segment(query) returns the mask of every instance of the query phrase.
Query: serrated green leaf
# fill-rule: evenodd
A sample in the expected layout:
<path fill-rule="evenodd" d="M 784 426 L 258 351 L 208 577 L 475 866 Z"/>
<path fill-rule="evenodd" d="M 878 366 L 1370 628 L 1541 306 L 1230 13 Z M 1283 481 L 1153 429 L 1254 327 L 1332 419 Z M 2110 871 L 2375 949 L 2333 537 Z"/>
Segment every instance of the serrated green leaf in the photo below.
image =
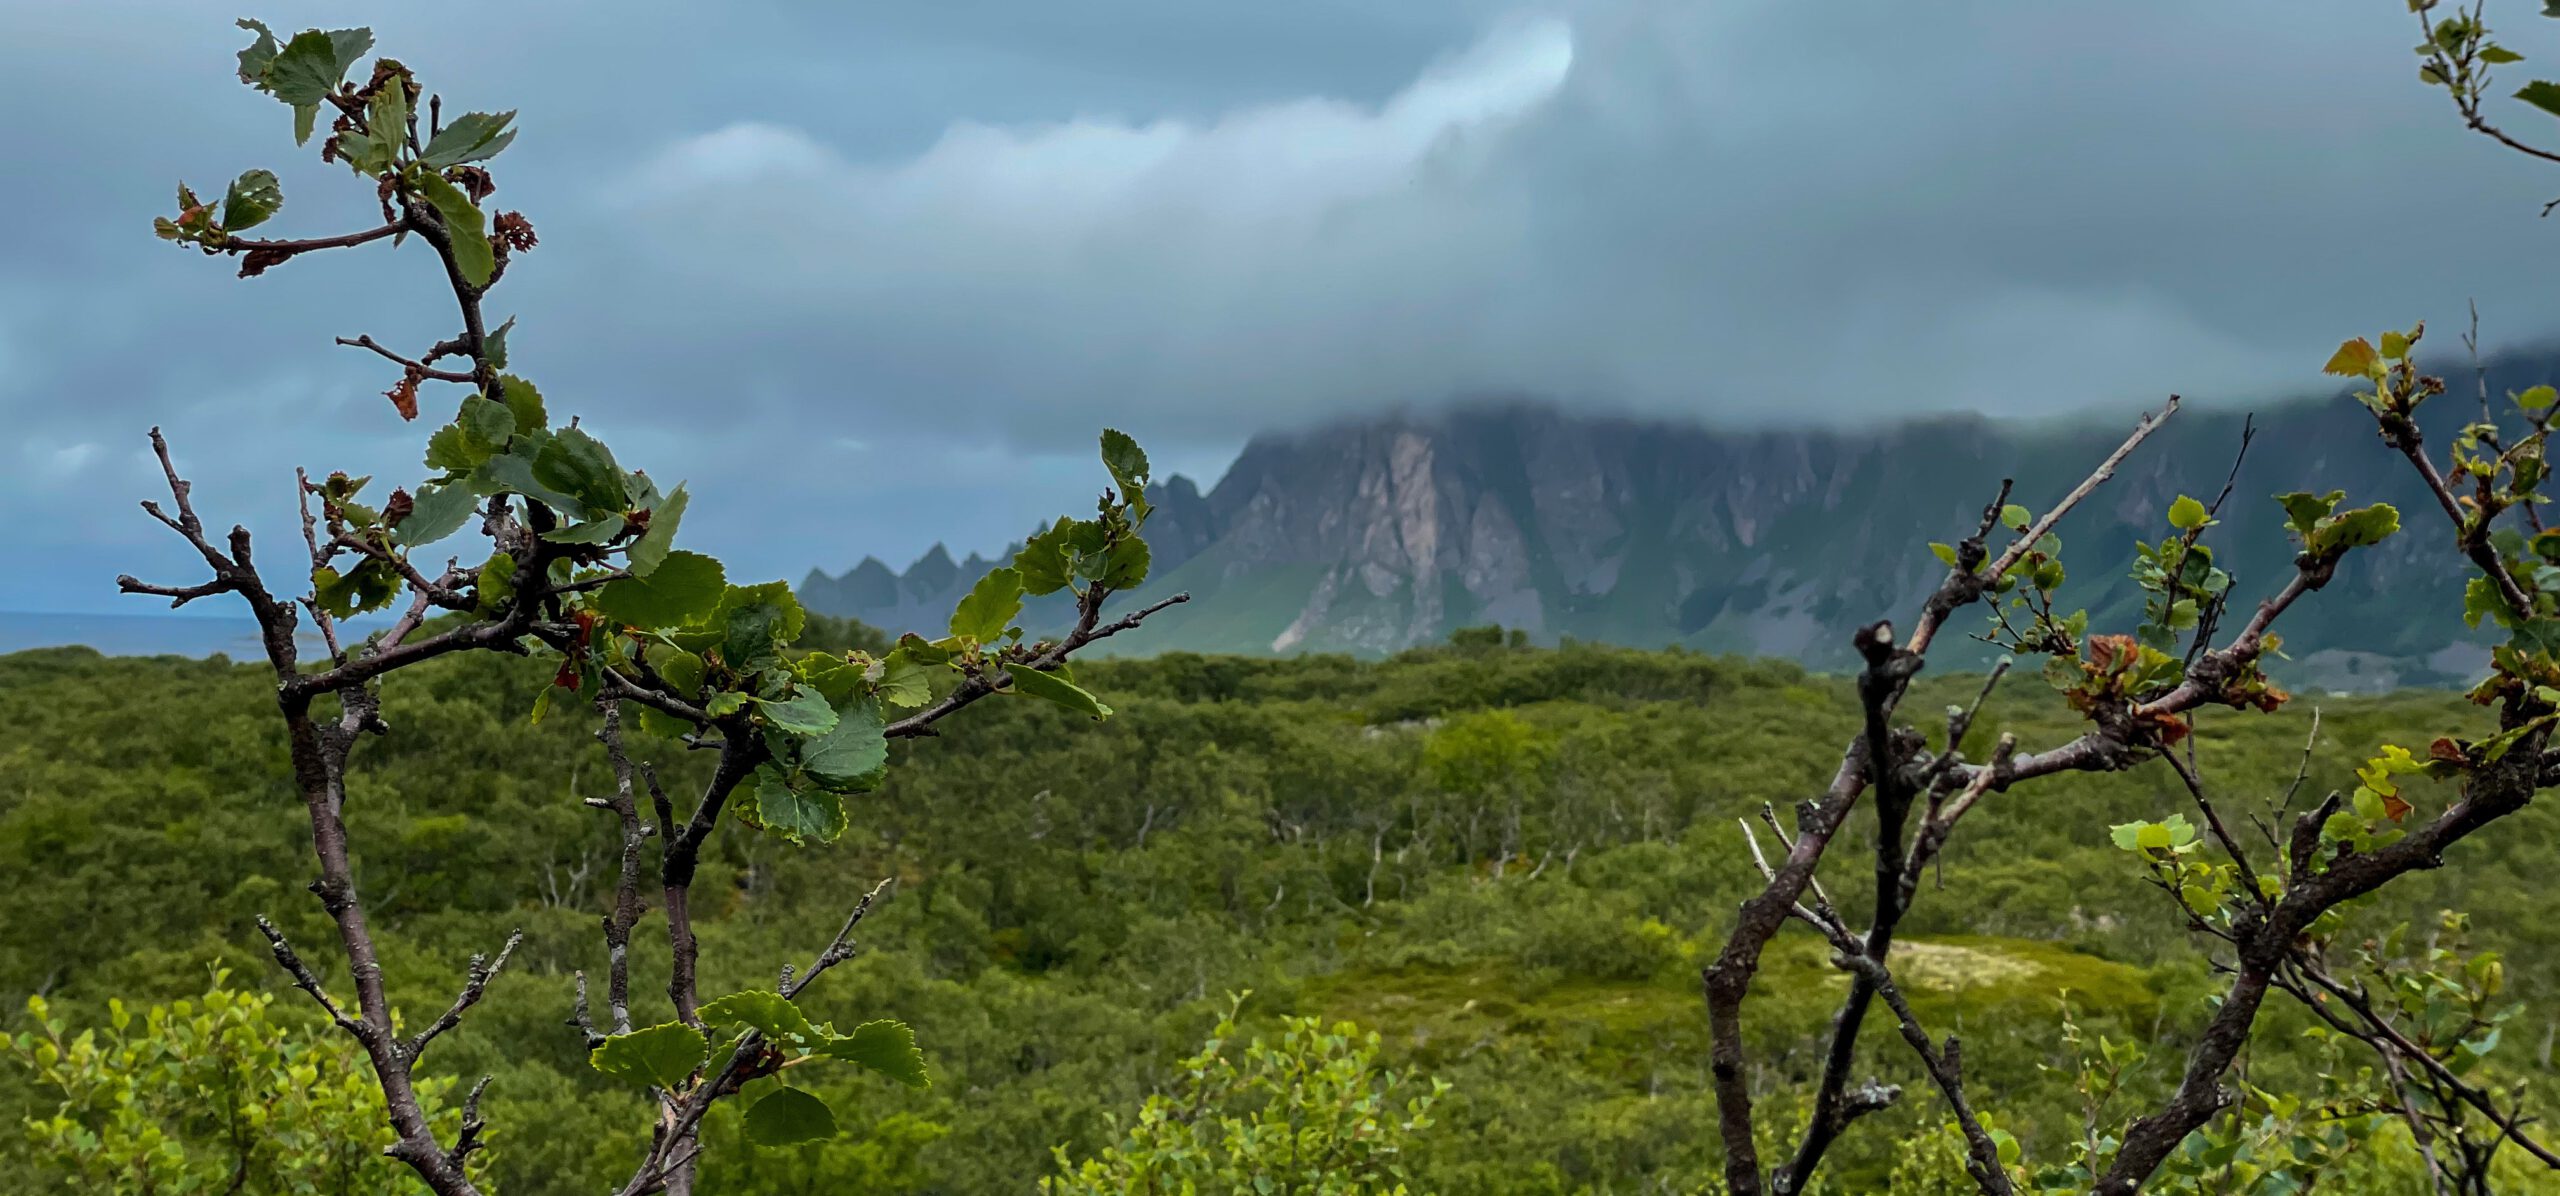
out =
<path fill-rule="evenodd" d="M 668 554 L 688 501 L 686 488 L 680 483 L 674 491 L 650 509 L 648 528 L 628 549 L 627 568 L 634 576 L 645 577 L 655 570 Z"/>
<path fill-rule="evenodd" d="M 818 1041 L 817 1033 L 803 1011 L 789 999 L 774 991 L 750 990 L 724 996 L 703 1004 L 698 1012 L 701 1021 L 710 1026 L 743 1026 L 757 1031 L 770 1041 L 787 1046 L 812 1045 Z"/>
<path fill-rule="evenodd" d="M 279 52 L 279 46 L 270 28 L 262 22 L 244 18 L 235 22 L 238 28 L 254 32 L 257 36 L 250 46 L 240 51 L 237 56 L 239 80 L 261 91 L 272 91 L 265 78 L 272 62 Z"/>
<path fill-rule="evenodd" d="M 608 514 L 543 533 L 542 540 L 555 543 L 586 545 L 602 545 L 611 541 L 627 527 L 627 521 L 621 514 Z"/>
<path fill-rule="evenodd" d="M 887 761 L 887 742 L 884 736 L 885 723 L 877 703 L 858 699 L 843 706 L 833 727 L 803 749 L 800 762 L 807 773 L 825 787 L 840 792 L 865 792 L 877 787 Z"/>
<path fill-rule="evenodd" d="M 456 185 L 433 173 L 415 172 L 420 191 L 443 220 L 448 233 L 455 267 L 467 285 L 484 288 L 495 274 L 495 251 L 487 238 L 485 219 L 480 209 Z"/>
<path fill-rule="evenodd" d="M 475 512 L 480 497 L 466 485 L 425 483 L 419 486 L 413 497 L 413 505 L 409 515 L 393 530 L 401 543 L 413 548 L 435 543 L 461 528 Z"/>
<path fill-rule="evenodd" d="M 590 599 L 591 608 L 618 623 L 653 629 L 669 629 L 700 622 L 717 609 L 728 591 L 723 568 L 717 560 L 696 552 L 672 551 L 648 577 L 619 578 L 599 588 Z"/>
<path fill-rule="evenodd" d="M 1024 666 L 1011 666 L 1006 670 L 1013 683 L 1013 691 L 1026 696 L 1044 699 L 1098 720 L 1109 717 L 1111 709 L 1092 694 L 1056 672 L 1045 672 Z"/>
<path fill-rule="evenodd" d="M 911 1088 L 923 1089 L 930 1084 L 924 1057 L 917 1045 L 912 1028 L 901 1022 L 886 1019 L 864 1023 L 851 1033 L 828 1041 L 816 1052 L 831 1058 L 863 1066 Z"/>
<path fill-rule="evenodd" d="M 2298 535 L 2307 538 L 2316 527 L 2319 521 L 2330 513 L 2344 497 L 2344 490 L 2334 490 L 2324 495 L 2316 496 L 2306 492 L 2295 492 L 2276 496 L 2288 514 L 2288 526 Z"/>
<path fill-rule="evenodd" d="M 1068 540 L 1076 521 L 1063 516 L 1051 527 L 1031 536 L 1014 558 L 1014 567 L 1021 577 L 1027 594 L 1046 595 L 1066 587 L 1072 574 Z"/>
<path fill-rule="evenodd" d="M 2313 551 L 2338 551 L 2377 544 L 2398 531 L 2399 521 L 2396 509 L 2388 504 L 2375 504 L 2365 507 L 2336 513 L 2323 520 L 2314 533 L 2309 546 Z"/>
<path fill-rule="evenodd" d="M 744 1133 L 750 1142 L 762 1146 L 785 1146 L 831 1138 L 839 1132 L 833 1112 L 821 1098 L 800 1089 L 784 1087 L 767 1094 L 748 1109 L 743 1120 Z"/>
<path fill-rule="evenodd" d="M 754 805 L 755 821 L 765 829 L 795 843 L 826 843 L 840 836 L 848 823 L 841 798 L 825 789 L 797 789 L 783 773 L 769 765 L 759 770 Z"/>
<path fill-rule="evenodd" d="M 1115 429 L 1106 429 L 1101 434 L 1100 441 L 1103 461 L 1114 479 L 1124 500 L 1142 498 L 1150 475 L 1148 457 L 1133 438 Z"/>
<path fill-rule="evenodd" d="M 516 134 L 508 128 L 516 113 L 511 111 L 496 114 L 467 113 L 455 118 L 430 138 L 421 159 L 429 168 L 439 171 L 452 166 L 493 157 L 507 146 Z"/>
<path fill-rule="evenodd" d="M 383 81 L 368 104 L 366 123 L 374 141 L 381 147 L 379 165 L 364 173 L 379 174 L 393 164 L 406 144 L 409 115 L 406 86 L 400 77 L 396 75 Z"/>
<path fill-rule="evenodd" d="M 295 107 L 316 106 L 339 87 L 349 66 L 373 44 L 369 28 L 324 32 L 314 29 L 299 33 L 267 61 L 261 77 L 268 91 L 281 101 Z"/>
<path fill-rule="evenodd" d="M 781 647 L 795 641 L 805 626 L 806 614 L 787 583 L 777 581 L 747 587 L 731 586 L 712 620 L 717 636 L 713 641 L 726 665 L 739 673 L 750 673 L 782 662 Z"/>
<path fill-rule="evenodd" d="M 484 340 L 484 355 L 491 368 L 504 370 L 508 363 L 508 340 L 511 332 L 516 323 L 516 317 L 510 316 L 500 326 L 488 333 Z"/>
<path fill-rule="evenodd" d="M 821 694 L 814 692 L 800 692 L 783 699 L 755 699 L 762 714 L 770 725 L 795 736 L 808 737 L 823 735 L 837 726 L 838 715 Z"/>
<path fill-rule="evenodd" d="M 514 577 L 516 562 L 511 554 L 502 551 L 494 553 L 484 564 L 476 577 L 476 609 L 483 614 L 493 614 L 512 599 L 515 592 Z"/>
<path fill-rule="evenodd" d="M 2323 368 L 2325 374 L 2352 377 L 2369 377 L 2378 374 L 2381 368 L 2381 358 L 2373 345 L 2367 339 L 2359 337 L 2343 343 Z"/>
<path fill-rule="evenodd" d="M 1130 590 L 1143 583 L 1150 571 L 1151 551 L 1146 541 L 1133 536 L 1112 545 L 1105 553 L 1098 579 L 1106 588 L 1117 590 Z"/>
<path fill-rule="evenodd" d="M 528 437 L 519 435 L 510 443 L 508 451 L 491 457 L 474 472 L 475 484 L 522 495 L 542 504 L 567 520 L 583 521 L 589 516 L 585 506 L 577 497 L 546 484 L 535 472 L 535 461 L 548 444 L 548 436 Z"/>
<path fill-rule="evenodd" d="M 1012 567 L 993 569 L 959 602 L 950 619 L 949 630 L 953 636 L 985 643 L 999 639 L 1022 610 L 1024 587 L 1020 573 Z"/>
<path fill-rule="evenodd" d="M 2536 80 L 2527 84 L 2515 93 L 2514 97 L 2553 115 L 2560 116 L 2560 85 L 2547 81 Z"/>
<path fill-rule="evenodd" d="M 648 664 L 676 695 L 689 701 L 698 696 L 705 674 L 705 664 L 698 655 L 660 644 L 649 647 L 647 655 Z"/>
<path fill-rule="evenodd" d="M 546 485 L 577 498 L 586 511 L 599 513 L 619 511 L 626 500 L 626 478 L 608 448 L 577 426 L 563 427 L 544 442 L 531 463 L 534 477 Z"/>
<path fill-rule="evenodd" d="M 283 201 L 279 182 L 272 172 L 262 169 L 253 169 L 240 174 L 230 185 L 222 206 L 221 223 L 227 232 L 239 233 L 264 222 L 280 210 Z"/>
<path fill-rule="evenodd" d="M 680 1023 L 667 1023 L 608 1038 L 590 1051 L 590 1063 L 597 1071 L 629 1082 L 673 1089 L 683 1084 L 707 1059 L 710 1045 L 701 1031 Z"/>
<path fill-rule="evenodd" d="M 547 430 L 547 414 L 542 396 L 532 383 L 514 375 L 503 375 L 500 379 L 503 403 L 513 417 L 515 430 L 520 434 Z"/>
<path fill-rule="evenodd" d="M 882 674 L 877 686 L 878 697 L 884 704 L 904 708 L 912 708 L 924 705 L 931 697 L 930 681 L 932 665 L 919 660 L 903 648 L 891 652 L 882 662 Z"/>

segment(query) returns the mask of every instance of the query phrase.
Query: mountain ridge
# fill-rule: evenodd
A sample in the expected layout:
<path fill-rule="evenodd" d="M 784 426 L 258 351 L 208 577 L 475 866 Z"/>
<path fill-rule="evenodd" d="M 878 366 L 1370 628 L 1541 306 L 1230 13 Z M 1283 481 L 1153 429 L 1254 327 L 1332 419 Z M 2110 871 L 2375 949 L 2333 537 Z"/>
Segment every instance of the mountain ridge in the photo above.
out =
<path fill-rule="evenodd" d="M 1848 666 L 1847 633 L 1876 617 L 1906 618 L 1944 574 L 1927 545 L 1969 535 L 2004 476 L 2017 479 L 2012 500 L 2041 512 L 2122 441 L 2134 418 L 2025 424 L 1957 414 L 1864 429 L 1729 429 L 1504 401 L 1256 436 L 1210 490 L 1177 476 L 1151 488 L 1155 575 L 1136 598 L 1188 589 L 1195 601 L 1152 620 L 1137 651 L 1394 653 L 1487 622 L 1525 630 L 1542 643 L 1568 638 L 1790 658 L 1820 669 Z M 2166 506 L 2182 493 L 2210 500 L 2230 478 L 2245 424 L 2255 435 L 2213 538 L 2243 608 L 2283 583 L 2292 555 L 2274 493 L 2346 489 L 2351 502 L 2393 501 L 2414 526 L 2350 560 L 2334 582 L 2279 625 L 2296 648 L 2278 670 L 2299 684 L 2352 690 L 2466 682 L 2486 653 L 2460 623 L 2460 576 L 2428 495 L 2358 410 L 2335 397 L 2270 403 L 2254 418 L 2235 406 L 2189 404 L 2146 442 L 2108 485 L 2063 523 L 2066 603 L 2089 606 L 2098 629 L 2131 629 L 2141 597 L 2126 578 L 2136 537 L 2162 538 Z M 954 562 L 940 545 L 902 573 L 871 557 L 839 577 L 814 569 L 801 590 L 811 608 L 898 630 L 938 631 L 954 600 L 998 558 Z M 2492 363 L 2493 389 L 2548 375 L 2550 358 Z M 2438 445 L 2470 417 L 2451 394 L 2424 412 Z M 1949 667 L 1987 661 L 1996 651 L 1971 639 L 1941 652 Z M 1057 602 L 1025 613 L 1027 628 L 1063 622 L 1068 610 Z M 1958 616 L 1957 631 L 1981 630 L 1980 607 Z"/>

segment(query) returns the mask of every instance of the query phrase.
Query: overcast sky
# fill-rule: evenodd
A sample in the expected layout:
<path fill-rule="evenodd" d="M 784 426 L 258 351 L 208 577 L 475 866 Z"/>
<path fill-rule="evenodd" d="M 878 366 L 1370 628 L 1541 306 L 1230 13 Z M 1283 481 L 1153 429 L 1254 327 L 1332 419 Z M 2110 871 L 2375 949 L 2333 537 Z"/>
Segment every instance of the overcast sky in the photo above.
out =
<path fill-rule="evenodd" d="M 901 566 L 935 540 L 990 552 L 1040 516 L 1083 507 L 1103 478 L 1089 448 L 1099 426 L 1121 425 L 1206 485 L 1252 432 L 1471 394 L 1530 394 L 1572 406 L 1731 421 L 1883 418 L 1957 408 L 2015 415 L 2114 409 L 2170 391 L 2240 398 L 2303 391 L 2338 338 L 2429 317 L 2447 341 L 2474 296 L 2492 345 L 2549 336 L 2550 172 L 2465 133 L 2415 74 L 2415 24 L 2397 0 L 2176 0 L 2104 5 L 2046 0 L 1595 0 L 1585 3 L 1119 0 L 893 3 L 444 2 L 376 16 L 379 41 L 457 109 L 522 109 L 494 206 L 524 210 L 542 235 L 489 302 L 520 319 L 512 365 L 655 476 L 693 481 L 687 536 L 748 578 L 840 569 L 873 552 Z M 294 465 L 416 480 L 423 430 L 391 415 L 384 363 L 329 341 L 359 333 L 418 347 L 452 331 L 428 253 L 379 247 L 301 259 L 253 281 L 150 237 L 180 177 L 211 193 L 244 167 L 276 168 L 288 199 L 276 236 L 349 231 L 373 223 L 369 192 L 291 145 L 287 111 L 234 82 L 229 14 L 191 1 L 0 2 L 0 159 L 8 162 L 0 315 L 0 610 L 148 610 L 111 592 L 118 571 L 190 581 L 183 551 L 130 504 L 153 491 L 143 432 L 165 425 L 210 522 L 246 519 L 284 563 Z M 2560 68 L 2560 26 L 2509 0 L 2509 43 Z M 281 30 L 350 22 L 348 4 L 290 3 L 257 13 Z M 2547 117 L 2501 102 L 2518 129 L 2559 135 Z"/>

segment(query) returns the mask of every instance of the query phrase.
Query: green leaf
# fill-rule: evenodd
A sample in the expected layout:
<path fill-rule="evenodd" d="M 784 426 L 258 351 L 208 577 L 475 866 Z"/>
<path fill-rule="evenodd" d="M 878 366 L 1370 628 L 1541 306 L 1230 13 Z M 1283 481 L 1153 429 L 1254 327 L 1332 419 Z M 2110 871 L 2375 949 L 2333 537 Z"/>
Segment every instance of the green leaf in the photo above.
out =
<path fill-rule="evenodd" d="M 1932 542 L 1928 546 L 1933 554 L 1943 563 L 1950 568 L 1956 568 L 1959 563 L 1959 556 L 1954 546 L 1940 542 Z"/>
<path fill-rule="evenodd" d="M 500 114 L 466 113 L 448 123 L 429 139 L 421 159 L 429 168 L 438 171 L 459 164 L 493 157 L 507 146 L 516 134 L 508 128 L 516 113 L 511 110 Z"/>
<path fill-rule="evenodd" d="M 524 379 L 511 375 L 502 375 L 500 380 L 503 402 L 512 415 L 516 433 L 530 433 L 547 429 L 547 414 L 542 396 L 536 387 Z"/>
<path fill-rule="evenodd" d="M 2295 492 L 2276 496 L 2288 514 L 2288 526 L 2298 535 L 2308 539 L 2320 520 L 2328 515 L 2345 496 L 2343 490 L 2334 490 L 2323 496 L 2315 496 L 2307 492 Z"/>
<path fill-rule="evenodd" d="M 784 699 L 755 699 L 769 725 L 796 736 L 809 737 L 824 735 L 837 725 L 838 715 L 821 694 L 805 691 Z"/>
<path fill-rule="evenodd" d="M 412 548 L 431 544 L 459 530 L 476 510 L 480 497 L 466 485 L 426 483 L 417 488 L 411 512 L 394 530 L 400 542 Z"/>
<path fill-rule="evenodd" d="M 2334 514 L 2320 522 L 2307 546 L 2314 552 L 2340 551 L 2377 544 L 2400 529 L 2397 509 L 2387 504 L 2374 505 Z"/>
<path fill-rule="evenodd" d="M 317 103 L 294 106 L 294 135 L 297 146 L 306 144 L 315 128 L 319 107 Z"/>
<path fill-rule="evenodd" d="M 2483 46 L 2477 56 L 2484 62 L 2494 65 L 2503 65 L 2524 61 L 2524 56 L 2503 46 L 2493 44 Z"/>
<path fill-rule="evenodd" d="M 238 28 L 255 32 L 258 36 L 251 45 L 237 53 L 238 75 L 240 81 L 262 91 L 272 91 L 265 79 L 270 65 L 278 53 L 279 47 L 270 28 L 261 22 L 246 18 L 235 21 Z"/>
<path fill-rule="evenodd" d="M 680 1023 L 666 1023 L 611 1037 L 591 1050 L 590 1063 L 599 1072 L 630 1082 L 674 1089 L 683 1084 L 707 1060 L 710 1045 L 701 1031 Z"/>
<path fill-rule="evenodd" d="M 1132 589 L 1143 583 L 1149 573 L 1152 552 L 1145 541 L 1133 536 L 1115 543 L 1104 555 L 1102 570 L 1098 580 L 1107 588 L 1117 590 Z"/>
<path fill-rule="evenodd" d="M 565 519 L 583 522 L 588 514 L 580 499 L 544 483 L 535 473 L 535 460 L 547 445 L 548 435 L 534 437 L 519 436 L 511 443 L 507 452 L 490 458 L 474 472 L 475 484 L 522 495 L 550 508 Z"/>
<path fill-rule="evenodd" d="M 627 520 L 621 514 L 608 514 L 544 533 L 541 538 L 547 542 L 586 545 L 602 545 L 611 541 L 627 527 Z"/>
<path fill-rule="evenodd" d="M 226 232 L 237 233 L 252 228 L 273 216 L 283 204 L 280 183 L 272 172 L 262 169 L 253 169 L 243 173 L 231 183 L 222 206 L 221 223 Z"/>
<path fill-rule="evenodd" d="M 703 1004 L 697 1012 L 704 1023 L 715 1026 L 741 1025 L 756 1030 L 769 1040 L 782 1045 L 809 1045 L 817 1042 L 818 1034 L 804 1013 L 789 999 L 774 991 L 750 990 L 724 996 Z"/>
<path fill-rule="evenodd" d="M 680 483 L 675 490 L 650 510 L 647 530 L 628 549 L 628 571 L 637 577 L 645 577 L 651 574 L 669 554 L 673 540 L 688 502 L 687 489 Z"/>
<path fill-rule="evenodd" d="M 621 510 L 626 498 L 625 476 L 608 449 L 582 429 L 572 425 L 561 429 L 544 443 L 531 462 L 534 477 L 546 485 L 577 498 L 587 511 L 600 513 Z"/>
<path fill-rule="evenodd" d="M 440 429 L 431 437 L 425 463 L 428 468 L 459 474 L 477 469 L 506 448 L 515 430 L 513 420 L 506 408 L 479 395 L 472 395 L 463 400 L 452 423 Z"/>
<path fill-rule="evenodd" d="M 661 644 L 650 647 L 647 656 L 648 665 L 681 697 L 690 701 L 699 694 L 705 673 L 704 661 L 695 654 Z"/>
<path fill-rule="evenodd" d="M 598 588 L 588 603 L 594 610 L 616 622 L 645 628 L 662 629 L 679 627 L 702 621 L 719 606 L 727 591 L 723 567 L 716 559 L 695 552 L 671 552 L 649 576 L 618 579 Z"/>
<path fill-rule="evenodd" d="M 2126 851 L 2140 851 L 2139 835 L 2144 825 L 2140 822 L 2111 825 L 2110 832 L 2111 841 L 2119 848 Z"/>
<path fill-rule="evenodd" d="M 261 77 L 267 90 L 281 101 L 298 108 L 318 105 L 342 83 L 347 69 L 373 44 L 369 28 L 324 32 L 314 29 L 299 33 L 267 62 Z M 245 53 L 242 60 L 244 74 L 248 59 Z"/>
<path fill-rule="evenodd" d="M 828 1057 L 866 1067 L 911 1088 L 923 1089 L 930 1084 L 923 1055 L 916 1045 L 914 1032 L 910 1026 L 894 1020 L 877 1020 L 860 1025 L 851 1034 L 831 1039 L 817 1052 Z"/>
<path fill-rule="evenodd" d="M 823 789 L 802 790 L 794 788 L 783 773 L 769 765 L 759 770 L 754 805 L 755 820 L 765 829 L 795 843 L 829 843 L 842 834 L 847 824 L 847 816 L 840 797 Z"/>
<path fill-rule="evenodd" d="M 2014 504 L 2008 504 L 2003 507 L 2000 513 L 2000 523 L 2014 530 L 2023 531 L 2029 527 L 2032 521 L 2032 514 L 2025 506 Z"/>
<path fill-rule="evenodd" d="M 861 792 L 876 788 L 885 769 L 887 754 L 884 719 L 876 702 L 859 699 L 843 706 L 832 729 L 802 749 L 801 763 L 806 772 L 826 788 L 840 792 Z"/>
<path fill-rule="evenodd" d="M 2538 385 L 2518 394 L 2516 401 L 2520 407 L 2529 411 L 2538 411 L 2551 407 L 2555 401 L 2560 401 L 2560 391 L 2549 385 Z"/>
<path fill-rule="evenodd" d="M 387 607 L 399 595 L 402 579 L 387 562 L 369 557 L 343 574 L 334 567 L 320 567 L 313 572 L 314 598 L 323 610 L 335 617 L 346 618 Z"/>
<path fill-rule="evenodd" d="M 2408 335 L 2395 331 L 2382 333 L 2380 351 L 2385 359 L 2395 361 L 2405 357 L 2410 346 L 2410 341 Z"/>
<path fill-rule="evenodd" d="M 2210 515 L 2204 504 L 2190 496 L 2182 495 L 2171 504 L 2168 513 L 2168 521 L 2174 527 L 2183 531 L 2191 531 L 2204 527 L 2210 520 Z"/>
<path fill-rule="evenodd" d="M 476 578 L 477 611 L 484 614 L 494 613 L 509 601 L 515 593 L 514 578 L 516 562 L 511 554 L 502 551 L 494 553 L 483 565 Z"/>
<path fill-rule="evenodd" d="M 1133 438 L 1115 429 L 1106 429 L 1101 434 L 1101 454 L 1106 467 L 1112 475 L 1124 500 L 1143 499 L 1150 472 L 1147 456 Z"/>
<path fill-rule="evenodd" d="M 838 1126 L 831 1109 L 821 1098 L 800 1089 L 785 1087 L 776 1089 L 748 1108 L 743 1120 L 744 1133 L 749 1141 L 759 1146 L 785 1146 L 830 1138 L 837 1134 Z"/>
<path fill-rule="evenodd" d="M 1014 692 L 1051 701 L 1097 720 L 1107 718 L 1112 710 L 1090 693 L 1057 672 L 1045 672 L 1025 666 L 1014 666 L 1007 669 L 1007 674 L 1012 680 Z"/>
<path fill-rule="evenodd" d="M 984 643 L 1000 639 L 1023 608 L 1024 583 L 1018 570 L 1007 567 L 990 570 L 958 604 L 949 620 L 951 635 Z"/>
<path fill-rule="evenodd" d="M 406 143 L 409 115 L 406 86 L 402 76 L 396 73 L 377 87 L 368 105 L 366 121 L 372 140 L 381 147 L 379 164 L 364 173 L 379 174 L 395 162 Z"/>
<path fill-rule="evenodd" d="M 1014 567 L 1021 577 L 1027 594 L 1046 595 L 1066 587 L 1072 575 L 1072 562 L 1068 544 L 1077 522 L 1062 515 L 1053 526 L 1030 537 L 1014 559 Z"/>
<path fill-rule="evenodd" d="M 777 581 L 751 586 L 729 588 L 711 622 L 718 634 L 712 645 L 719 649 L 723 663 L 739 673 L 750 673 L 781 662 L 780 647 L 796 640 L 805 626 L 806 614 L 787 583 Z"/>
<path fill-rule="evenodd" d="M 902 648 L 892 651 L 882 662 L 882 672 L 877 687 L 877 695 L 883 703 L 903 708 L 919 707 L 930 699 L 931 667 Z"/>
<path fill-rule="evenodd" d="M 508 359 L 508 339 L 517 317 L 511 316 L 497 328 L 488 333 L 484 341 L 484 355 L 491 367 L 502 370 L 506 368 Z"/>
<path fill-rule="evenodd" d="M 466 284 L 476 288 L 488 285 L 495 271 L 494 250 L 487 237 L 484 215 L 467 195 L 452 183 L 433 173 L 416 173 L 419 189 L 442 218 L 448 231 L 455 266 Z"/>
<path fill-rule="evenodd" d="M 2515 93 L 2513 97 L 2554 115 L 2560 115 L 2560 84 L 2538 80 L 2529 83 Z"/>
<path fill-rule="evenodd" d="M 2378 375 L 2381 369 L 2381 359 L 2374 346 L 2366 339 L 2360 337 L 2345 342 L 2322 369 L 2325 374 L 2352 377 L 2369 377 Z"/>

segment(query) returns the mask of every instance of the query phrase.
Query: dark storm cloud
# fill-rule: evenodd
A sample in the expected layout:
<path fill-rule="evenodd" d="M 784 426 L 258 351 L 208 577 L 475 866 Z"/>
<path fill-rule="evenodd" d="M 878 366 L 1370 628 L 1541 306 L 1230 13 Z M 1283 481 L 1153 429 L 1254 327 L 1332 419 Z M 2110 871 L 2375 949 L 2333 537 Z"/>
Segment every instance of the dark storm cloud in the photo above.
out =
<path fill-rule="evenodd" d="M 1136 430 L 1172 464 L 1209 473 L 1254 429 L 1488 390 L 1727 420 L 1861 418 L 1952 407 L 2038 415 L 2152 396 L 2297 390 L 2338 337 L 2426 315 L 2443 326 L 2479 297 L 2492 343 L 2551 331 L 2530 283 L 2551 230 L 2533 216 L 2555 178 L 2460 131 L 2414 76 L 2414 26 L 2396 3 L 1688 3 L 1203 5 L 733 5 L 711 20 L 669 4 L 456 5 L 376 19 L 385 47 L 462 105 L 525 110 L 498 202 L 530 213 L 544 238 L 493 303 L 524 318 L 517 363 L 654 473 L 696 481 L 695 533 L 749 573 L 792 575 L 876 551 L 898 563 L 937 538 L 984 549 L 1096 485 L 1085 447 L 1105 421 Z M 415 475 L 414 432 L 389 419 L 379 363 L 325 345 L 360 330 L 418 345 L 445 334 L 419 254 L 303 260 L 248 284 L 147 238 L 177 175 L 207 187 L 250 164 L 280 168 L 295 232 L 361 225 L 367 199 L 339 172 L 290 158 L 282 109 L 228 82 L 232 31 L 193 5 L 112 3 L 36 8 L 0 50 L 0 151 L 12 163 L 11 240 L 0 252 L 1 549 L 46 565 L 0 584 L 0 607 L 93 608 L 118 570 L 183 564 L 126 503 L 147 491 L 141 429 L 167 424 L 211 511 L 283 514 L 293 463 Z M 2560 49 L 2522 5 L 2513 39 L 2540 59 Z M 267 18 L 297 28 L 333 17 L 308 4 Z M 286 521 L 254 521 L 281 555 Z"/>

